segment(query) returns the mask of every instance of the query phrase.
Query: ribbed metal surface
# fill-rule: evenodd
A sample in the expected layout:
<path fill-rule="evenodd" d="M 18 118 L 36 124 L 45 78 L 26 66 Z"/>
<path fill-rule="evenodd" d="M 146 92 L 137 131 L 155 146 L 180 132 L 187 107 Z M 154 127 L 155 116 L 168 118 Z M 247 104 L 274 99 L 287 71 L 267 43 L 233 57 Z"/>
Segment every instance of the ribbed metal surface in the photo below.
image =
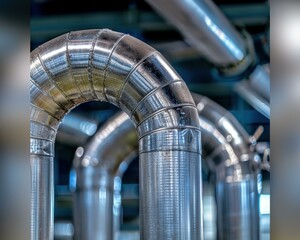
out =
<path fill-rule="evenodd" d="M 163 239 L 199 239 L 199 229 L 196 227 L 201 225 L 201 211 L 199 203 L 201 200 L 201 183 L 199 179 L 199 175 L 201 171 L 201 163 L 198 158 L 196 153 L 189 152 L 186 159 L 182 158 L 185 152 L 181 151 L 160 151 L 158 152 L 150 152 L 140 154 L 140 172 L 145 177 L 140 180 L 140 208 L 145 209 L 145 203 L 144 199 L 149 199 L 149 208 L 145 211 L 140 213 L 140 230 L 142 239 L 147 239 L 147 236 L 151 236 L 151 239 L 161 239 L 161 232 L 164 232 Z M 185 218 L 193 218 L 194 222 L 185 222 Z M 187 203 L 190 207 L 188 210 L 184 207 Z M 190 236 L 184 229 L 190 229 Z M 169 161 L 161 161 L 162 156 Z M 181 205 L 175 204 L 179 202 L 184 203 Z M 152 223 L 144 227 L 147 222 Z M 182 188 L 177 187 L 184 183 Z M 161 191 L 155 187 L 160 186 Z M 171 166 L 172 171 L 168 171 Z"/>
<path fill-rule="evenodd" d="M 42 240 L 53 239 L 53 201 L 45 201 L 45 199 L 53 199 L 53 149 L 56 131 L 60 121 L 72 108 L 81 103 L 92 100 L 107 101 L 118 106 L 130 116 L 136 126 L 141 125 L 146 119 L 155 118 L 155 115 L 167 110 L 182 108 L 174 117 L 181 120 L 185 114 L 184 106 L 195 107 L 193 100 L 185 84 L 174 70 L 159 53 L 149 46 L 130 36 L 108 30 L 99 30 L 95 29 L 68 33 L 52 40 L 42 45 L 31 53 L 31 79 L 30 92 L 32 109 L 31 114 L 31 152 L 32 186 L 31 231 L 31 240 L 44 239 Z M 164 209 L 159 216 L 151 212 L 153 206 L 160 209 L 159 200 L 151 204 L 146 197 L 142 199 L 143 203 L 141 213 L 144 217 L 141 235 L 145 239 L 178 239 L 182 236 L 186 236 L 186 239 L 199 239 L 201 235 L 201 218 L 194 219 L 192 215 L 184 215 L 184 219 L 178 218 L 180 209 L 196 211 L 201 216 L 200 202 L 194 203 L 195 194 L 185 185 L 194 185 L 194 181 L 201 182 L 201 172 L 194 179 L 186 178 L 189 182 L 181 182 L 176 186 L 181 195 L 175 206 L 163 205 L 171 209 Z M 156 162 L 166 162 L 163 170 L 168 174 L 176 179 L 176 175 L 189 175 L 189 158 L 190 141 L 185 142 L 185 129 L 191 134 L 199 134 L 199 121 L 196 113 L 189 115 L 192 125 L 182 124 L 178 125 L 178 119 L 172 124 L 151 127 L 147 132 L 139 132 L 140 137 L 155 136 L 161 131 L 170 131 L 178 134 L 177 140 L 171 139 L 175 147 L 168 149 L 152 149 L 153 154 L 142 148 L 139 150 L 144 153 L 148 160 L 153 159 L 154 153 L 158 153 L 160 159 L 151 162 L 154 170 Z M 185 165 L 178 168 L 171 168 L 173 161 L 169 161 L 168 157 L 160 153 L 166 152 L 170 153 L 182 150 L 179 161 Z M 171 191 L 172 183 L 166 183 L 154 182 L 156 191 L 169 192 L 168 196 L 172 199 L 176 197 L 177 192 Z M 182 222 L 192 227 L 175 229 L 156 225 L 162 222 L 168 224 L 171 220 L 178 225 Z M 200 138 L 196 139 L 197 150 L 193 148 L 200 163 Z M 156 226 L 155 235 L 149 235 L 143 230 Z M 143 184 L 148 184 L 149 178 L 141 173 L 141 179 L 145 178 Z M 48 158 L 49 164 L 44 164 Z M 147 187 L 143 186 L 142 191 Z"/>
<path fill-rule="evenodd" d="M 258 221 L 259 217 L 258 204 L 258 191 L 257 187 L 258 167 L 256 163 L 256 153 L 252 151 L 249 141 L 250 137 L 233 115 L 219 105 L 207 98 L 197 94 L 193 94 L 200 120 L 203 154 L 204 159 L 212 172 L 216 173 L 216 193 L 218 228 L 218 239 L 259 239 L 259 232 Z M 197 148 L 196 140 L 201 135 L 187 129 L 183 130 L 185 134 L 180 134 L 178 129 L 171 129 L 157 132 L 152 141 L 145 136 L 140 142 L 140 148 L 147 151 L 140 154 L 140 171 L 144 177 L 141 183 L 140 207 L 143 208 L 144 198 L 149 199 L 150 211 L 147 215 L 140 215 L 141 221 L 149 221 L 148 216 L 158 216 L 158 223 L 142 231 L 157 238 L 157 226 L 165 226 L 168 237 L 178 230 L 179 239 L 187 239 L 180 228 L 193 228 L 187 223 L 182 221 L 187 214 L 200 220 L 199 211 L 193 212 L 196 207 L 198 201 L 202 204 L 201 193 L 201 184 L 198 180 L 198 174 L 202 170 L 193 149 Z M 74 158 L 75 170 L 80 177 L 84 171 L 85 167 L 77 167 L 85 165 L 86 156 L 92 154 L 94 158 L 99 160 L 98 164 L 93 167 L 90 163 L 87 167 L 99 174 L 93 179 L 94 183 L 98 183 L 101 176 L 107 174 L 105 162 L 110 162 L 116 169 L 120 167 L 122 162 L 126 163 L 127 159 L 132 157 L 133 149 L 137 149 L 137 145 L 132 145 L 135 141 L 126 140 L 127 136 L 135 136 L 136 132 L 128 117 L 124 113 L 113 117 L 104 125 L 87 145 L 86 149 L 94 149 L 91 153 L 85 153 L 79 158 Z M 146 131 L 153 126 L 159 127 L 165 121 L 174 122 L 173 114 L 181 111 L 173 109 L 169 112 L 162 112 L 138 127 L 138 131 Z M 173 212 L 166 212 L 172 207 L 177 207 L 176 202 L 182 202 L 186 201 L 184 192 L 193 192 L 195 207 L 188 211 L 179 206 L 177 213 L 178 221 L 173 222 Z M 100 212 L 97 218 L 89 217 L 75 224 L 75 229 L 88 229 L 96 234 L 98 230 L 100 222 L 96 219 L 101 219 Z M 188 157 L 189 167 L 181 159 L 184 152 L 178 151 L 167 151 L 174 148 L 190 151 Z M 89 176 L 77 178 L 77 186 L 84 184 L 92 184 Z M 75 213 L 82 211 L 86 206 L 78 204 L 74 208 Z M 177 187 L 180 182 L 193 183 L 180 190 Z M 119 158 L 117 152 L 127 148 L 132 149 Z M 196 110 L 190 107 L 185 107 L 187 116 Z M 156 185 L 169 185 L 161 188 L 169 191 L 156 191 Z M 173 174 L 166 170 L 170 168 L 179 170 Z M 75 197 L 80 197 L 81 191 L 76 188 Z M 98 222 L 94 230 L 87 226 Z M 189 142 L 188 149 L 182 147 L 184 142 Z M 108 208 L 111 216 L 117 213 Z M 169 160 L 161 162 L 162 155 Z M 80 240 L 93 238 L 81 237 Z M 102 218 L 111 219 L 102 214 Z M 170 216 L 162 219 L 161 215 Z M 162 150 L 160 152 L 154 151 L 158 148 Z M 116 173 L 110 172 L 112 178 Z M 121 192 L 115 191 L 118 197 Z M 109 234 L 105 239 L 111 239 Z M 184 138 L 177 138 L 184 135 Z M 108 224 L 113 225 L 112 221 Z"/>

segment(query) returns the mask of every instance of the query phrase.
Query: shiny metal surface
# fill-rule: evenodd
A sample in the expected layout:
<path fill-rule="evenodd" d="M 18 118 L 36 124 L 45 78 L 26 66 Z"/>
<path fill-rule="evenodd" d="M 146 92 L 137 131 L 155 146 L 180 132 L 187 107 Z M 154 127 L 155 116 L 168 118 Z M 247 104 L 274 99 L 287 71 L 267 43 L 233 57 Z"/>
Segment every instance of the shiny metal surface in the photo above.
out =
<path fill-rule="evenodd" d="M 193 94 L 200 120 L 202 143 L 203 157 L 212 172 L 216 172 L 216 200 L 218 205 L 217 212 L 219 239 L 258 239 L 259 229 L 258 192 L 257 185 L 258 171 L 257 155 L 250 146 L 251 138 L 237 120 L 226 110 L 219 105 L 207 98 L 197 94 Z M 92 183 L 90 175 L 86 175 L 85 178 L 77 177 L 76 185 L 98 184 L 103 171 L 109 174 L 103 162 L 110 162 L 116 169 L 132 155 L 137 147 L 132 145 L 135 141 L 130 141 L 126 139 L 127 134 L 133 136 L 137 133 L 126 114 L 120 114 L 110 119 L 106 125 L 101 129 L 97 133 L 87 145 L 87 149 L 94 150 L 89 153 L 82 153 L 82 157 L 74 159 L 74 164 L 81 167 L 74 168 L 79 177 L 85 170 L 85 159 L 97 159 L 97 164 L 93 166 L 90 160 L 87 168 L 93 169 L 90 173 L 99 173 Z M 148 186 L 145 192 L 151 203 L 163 198 L 166 192 L 156 192 L 154 181 L 177 182 L 179 185 L 179 179 L 185 176 L 180 176 L 170 181 L 170 175 L 160 170 L 164 162 L 160 162 L 153 168 L 148 160 L 140 164 L 140 171 L 147 175 L 153 174 L 153 180 L 147 185 L 140 183 L 144 186 Z M 140 146 L 151 151 L 153 146 L 158 147 L 155 143 L 160 143 L 162 150 L 172 148 L 176 142 L 168 141 L 174 133 L 167 130 L 158 134 L 153 142 L 149 140 L 140 142 Z M 90 217 L 75 223 L 75 229 L 89 229 L 95 237 L 104 217 L 113 225 L 111 217 L 107 217 L 99 212 L 97 218 Z M 139 126 L 138 131 L 147 131 L 148 127 L 166 121 L 176 121 L 172 116 L 173 111 L 167 114 L 163 113 L 155 118 L 145 122 L 144 126 Z M 159 159 L 159 154 L 163 154 L 170 159 L 177 159 L 183 153 L 177 152 L 168 153 L 164 151 L 160 153 L 155 153 L 152 157 Z M 190 147 L 193 147 L 193 139 L 201 137 L 185 129 L 186 140 L 191 142 Z M 200 168 L 195 155 L 190 154 L 190 168 Z M 83 211 L 87 206 L 78 202 L 74 209 L 75 213 Z M 161 203 L 175 206 L 175 202 L 181 200 L 177 197 Z M 194 191 L 200 194 L 201 184 L 194 184 Z M 186 107 L 185 112 L 190 115 L 194 108 Z M 81 197 L 81 191 L 76 189 L 75 198 Z M 120 216 L 110 208 L 110 215 Z M 185 167 L 182 162 L 178 161 L 173 164 Z M 181 209 L 181 214 L 194 214 L 191 212 L 187 212 Z M 97 222 L 94 230 L 88 227 Z M 152 210 L 158 215 L 160 214 L 153 206 Z M 110 181 L 112 181 L 115 173 L 111 173 Z M 177 191 L 174 186 L 170 186 L 170 190 Z M 116 153 L 124 149 L 123 155 Z M 110 196 L 106 201 L 113 201 Z M 202 201 L 197 197 L 194 201 Z M 94 239 L 84 237 L 78 239 Z M 115 192 L 119 198 L 119 191 Z M 111 151 L 101 150 L 106 148 Z M 125 149 L 131 149 L 128 153 Z M 148 156 L 140 155 L 140 158 Z M 169 227 L 181 227 L 174 225 Z M 200 217 L 195 214 L 196 219 Z M 105 239 L 112 239 L 110 236 Z M 106 136 L 100 138 L 96 136 Z M 236 221 L 240 222 L 238 226 Z"/>
<path fill-rule="evenodd" d="M 246 240 L 260 239 L 259 222 L 259 206 L 256 175 L 249 175 L 241 180 L 237 181 L 226 180 L 228 181 L 219 181 L 216 186 L 217 214 L 222 214 L 222 218 L 217 218 L 218 224 L 217 239 Z"/>
<path fill-rule="evenodd" d="M 249 53 L 250 49 L 245 40 L 235 29 L 215 4 L 210 0 L 168 0 L 164 1 L 158 0 L 146 0 L 153 8 L 165 18 L 181 32 L 189 43 L 198 49 L 198 50 L 207 60 L 220 67 L 231 68 L 233 67 L 238 68 L 238 72 L 242 72 L 254 61 L 253 56 Z"/>
<path fill-rule="evenodd" d="M 217 213 L 217 225 L 218 239 L 223 240 L 230 240 L 247 239 L 255 240 L 259 239 L 259 210 L 258 206 L 259 198 L 258 194 L 259 176 L 259 156 L 254 152 L 254 148 L 251 145 L 251 138 L 237 120 L 227 111 L 223 108 L 207 98 L 192 94 L 196 103 L 200 118 L 202 137 L 203 158 L 211 170 L 216 173 L 216 191 Z"/>
<path fill-rule="evenodd" d="M 243 98 L 252 106 L 258 111 L 266 117 L 270 119 L 270 68 L 269 64 L 267 64 L 262 66 L 260 65 L 256 67 L 254 71 L 250 74 L 248 79 L 240 82 L 236 85 L 236 90 L 241 96 Z"/>
<path fill-rule="evenodd" d="M 168 0 L 164 1 L 156 0 L 146 0 L 152 7 L 179 30 L 189 43 L 199 51 L 207 60 L 216 65 L 223 75 L 228 76 L 234 76 L 243 75 L 248 69 L 256 64 L 256 57 L 252 37 L 247 33 L 241 34 L 232 26 L 225 16 L 213 2 L 212 0 Z M 269 97 L 270 85 L 270 74 L 268 67 L 259 65 L 249 74 L 248 79 L 238 84 L 237 91 L 247 102 L 266 117 L 270 118 L 270 101 Z"/>
<path fill-rule="evenodd" d="M 154 125 L 145 130 L 139 131 L 140 153 L 140 159 L 141 165 L 147 168 L 139 174 L 142 180 L 140 192 L 141 206 L 140 212 L 141 218 L 141 239 L 183 239 L 201 239 L 202 230 L 201 192 L 194 190 L 195 184 L 201 184 L 201 150 L 200 137 L 192 138 L 192 136 L 200 136 L 200 126 L 194 102 L 187 87 L 181 78 L 162 56 L 151 47 L 130 36 L 104 29 L 100 30 L 95 29 L 67 33 L 42 45 L 31 53 L 31 83 L 30 87 L 31 105 L 31 125 L 30 146 L 32 177 L 31 240 L 41 240 L 53 239 L 53 149 L 57 129 L 63 117 L 73 108 L 80 103 L 93 100 L 107 101 L 118 106 L 130 116 L 136 127 L 143 125 L 144 121 L 154 119 L 163 112 L 170 113 L 173 122 L 165 121 L 158 125 Z M 165 193 L 160 199 L 153 199 L 145 192 L 150 184 L 159 193 Z M 168 141 L 164 147 L 152 140 L 160 140 L 164 132 L 168 132 Z M 144 145 L 144 138 L 148 138 L 155 146 Z M 193 113 L 186 113 L 185 105 L 195 109 Z M 169 199 L 178 199 L 173 205 L 168 204 Z M 189 159 L 195 164 L 196 168 L 190 168 Z M 161 173 L 167 178 L 159 178 Z M 172 160 L 169 156 L 176 156 Z"/>
<path fill-rule="evenodd" d="M 70 180 L 71 188 L 73 192 L 74 209 L 75 239 L 90 240 L 95 239 L 100 240 L 117 239 L 120 230 L 121 212 L 121 192 L 122 176 L 128 165 L 134 158 L 138 156 L 138 138 L 134 127 L 131 121 L 126 114 L 121 113 L 108 120 L 108 122 L 100 129 L 97 132 L 85 147 L 79 147 L 76 151 Z"/>

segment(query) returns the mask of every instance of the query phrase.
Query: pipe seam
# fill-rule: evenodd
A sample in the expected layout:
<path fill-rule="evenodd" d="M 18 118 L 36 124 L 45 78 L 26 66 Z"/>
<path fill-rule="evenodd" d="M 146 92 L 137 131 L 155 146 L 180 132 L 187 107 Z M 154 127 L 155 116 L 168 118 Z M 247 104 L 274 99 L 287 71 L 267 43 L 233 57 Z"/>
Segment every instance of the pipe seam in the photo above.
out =
<path fill-rule="evenodd" d="M 60 104 L 47 92 L 42 88 L 35 82 L 30 78 L 30 82 L 37 88 L 46 96 L 50 98 L 56 105 L 57 103 L 57 107 L 58 105 L 61 109 L 62 110 L 66 112 L 68 111 L 67 109 Z"/>
<path fill-rule="evenodd" d="M 89 80 L 92 91 L 92 94 L 95 99 L 98 99 L 98 97 L 95 91 L 93 81 L 93 72 L 92 74 L 93 68 L 93 63 L 94 49 L 97 41 L 101 34 L 104 30 L 102 28 L 95 36 L 92 42 L 91 47 L 89 53 L 89 58 L 88 56 L 89 62 L 88 60 L 88 65 L 87 69 L 89 74 Z"/>
<path fill-rule="evenodd" d="M 155 113 L 151 114 L 144 118 L 141 122 L 136 125 L 136 128 L 139 128 L 143 123 L 157 114 L 161 113 L 162 112 L 167 110 L 174 109 L 182 107 L 192 107 L 197 108 L 192 104 L 188 103 L 184 103 L 182 104 L 177 104 L 167 107 L 165 107 L 156 111 Z"/>
<path fill-rule="evenodd" d="M 66 42 L 66 59 L 68 68 L 70 72 L 70 74 L 77 88 L 79 93 L 80 93 L 80 95 L 84 100 L 88 101 L 88 100 L 84 95 L 82 91 L 79 86 L 78 82 L 77 81 L 74 77 L 71 64 L 69 48 L 70 36 L 70 34 L 73 32 L 69 32 L 67 33 Z"/>
<path fill-rule="evenodd" d="M 123 34 L 114 44 L 109 54 L 106 65 L 104 72 L 103 88 L 103 92 L 106 99 L 108 103 L 109 101 L 110 103 L 108 96 L 107 98 L 106 87 L 107 72 L 110 62 L 110 60 L 112 56 L 115 49 L 116 49 L 118 45 L 122 40 L 124 38 L 127 36 L 130 36 L 127 34 Z"/>
<path fill-rule="evenodd" d="M 66 100 L 70 102 L 71 106 L 72 105 L 76 103 L 71 99 L 69 99 L 67 95 L 65 93 L 63 89 L 64 88 L 59 87 L 55 80 L 54 81 L 54 77 L 47 67 L 45 66 L 44 62 L 41 57 L 39 51 L 40 48 L 38 46 L 37 52 L 37 56 L 39 60 L 42 67 L 46 73 L 49 79 L 52 83 L 59 91 L 65 98 Z"/>
<path fill-rule="evenodd" d="M 184 82 L 183 81 L 179 79 L 177 80 L 172 81 L 160 86 L 160 87 L 152 89 L 149 93 L 145 95 L 141 101 L 140 100 L 136 106 L 135 106 L 130 114 L 130 118 L 132 118 L 139 106 L 142 105 L 144 101 L 145 101 L 150 97 L 163 88 L 168 86 L 174 83 L 180 82 Z"/>
<path fill-rule="evenodd" d="M 120 104 L 120 99 L 126 84 L 127 84 L 127 83 L 131 76 L 139 66 L 143 63 L 144 63 L 144 61 L 150 57 L 155 54 L 158 54 L 158 51 L 154 50 L 153 51 L 146 55 L 137 63 L 136 64 L 130 71 L 124 81 L 124 83 L 122 87 L 121 87 L 119 92 L 117 96 L 117 103 Z"/>
<path fill-rule="evenodd" d="M 197 127 L 185 125 L 186 126 L 172 127 L 167 127 L 151 130 L 151 131 L 139 136 L 138 140 L 140 141 L 141 139 L 154 133 L 158 133 L 165 130 L 179 130 L 186 129 L 195 130 L 200 132 L 200 131 Z"/>

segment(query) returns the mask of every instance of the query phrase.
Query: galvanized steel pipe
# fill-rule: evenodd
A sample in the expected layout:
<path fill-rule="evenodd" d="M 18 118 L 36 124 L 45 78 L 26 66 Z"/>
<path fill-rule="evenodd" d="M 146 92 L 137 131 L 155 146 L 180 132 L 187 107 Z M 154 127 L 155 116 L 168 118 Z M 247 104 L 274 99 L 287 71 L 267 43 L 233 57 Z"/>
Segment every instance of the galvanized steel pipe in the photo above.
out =
<path fill-rule="evenodd" d="M 258 157 L 251 147 L 250 142 L 250 137 L 236 119 L 226 110 L 209 99 L 197 94 L 192 94 L 197 106 L 201 126 L 203 157 L 212 172 L 216 173 L 216 191 L 217 213 L 218 239 L 251 239 L 255 240 L 259 239 L 259 221 L 257 180 L 259 171 L 256 158 Z M 110 119 L 95 135 L 84 148 L 78 148 L 74 161 L 74 171 L 75 175 L 74 198 L 75 225 L 76 239 L 80 240 L 105 239 L 115 239 L 113 233 L 102 230 L 103 225 L 115 232 L 119 232 L 118 225 L 120 218 L 120 209 L 112 208 L 113 191 L 117 194 L 118 202 L 120 196 L 119 185 L 112 187 L 115 178 L 120 183 L 120 175 L 116 173 L 122 164 L 136 157 L 137 146 L 134 139 L 136 132 L 129 118 L 124 114 L 118 114 Z M 96 198 L 92 198 L 92 194 L 98 197 L 101 187 L 111 194 L 109 198 L 103 198 L 104 205 Z M 196 189 L 202 187 L 195 185 Z M 88 200 L 90 205 L 85 205 Z M 105 183 L 106 188 L 100 182 Z M 199 195 L 198 201 L 202 201 Z M 103 209 L 96 212 L 95 209 Z M 88 215 L 83 215 L 84 211 Z"/>
<path fill-rule="evenodd" d="M 73 108 L 81 103 L 94 100 L 109 102 L 119 107 L 129 115 L 136 127 L 139 137 L 140 181 L 140 195 L 141 239 L 200 239 L 202 232 L 202 221 L 201 196 L 201 160 L 200 126 L 196 107 L 187 87 L 181 78 L 162 56 L 151 47 L 130 36 L 104 29 L 100 30 L 95 29 L 68 33 L 43 44 L 31 53 L 31 83 L 30 87 L 31 107 L 30 150 L 32 195 L 31 202 L 31 240 L 42 240 L 53 239 L 53 201 L 54 193 L 53 170 L 54 142 L 58 126 L 63 117 Z"/>

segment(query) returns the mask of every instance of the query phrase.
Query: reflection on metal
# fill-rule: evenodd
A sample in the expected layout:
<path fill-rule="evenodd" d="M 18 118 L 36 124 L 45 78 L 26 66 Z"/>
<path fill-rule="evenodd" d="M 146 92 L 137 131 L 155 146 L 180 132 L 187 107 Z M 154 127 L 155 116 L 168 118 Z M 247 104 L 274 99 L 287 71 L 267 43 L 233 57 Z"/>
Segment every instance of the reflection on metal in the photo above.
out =
<path fill-rule="evenodd" d="M 94 135 L 97 130 L 98 124 L 97 120 L 92 120 L 88 118 L 84 117 L 79 114 L 68 114 L 63 120 L 61 124 L 60 125 L 60 129 L 63 129 L 63 131 L 58 131 L 56 139 L 56 141 L 62 142 L 69 145 L 73 145 L 77 146 L 81 144 L 82 142 L 86 142 L 89 138 L 89 137 Z"/>
<path fill-rule="evenodd" d="M 31 105 L 30 151 L 31 171 L 31 239 L 36 240 L 53 239 L 53 207 L 54 187 L 53 168 L 54 146 L 56 134 L 59 124 L 65 115 L 73 108 L 81 103 L 93 100 L 106 101 L 116 105 L 129 115 L 137 128 L 139 139 L 139 156 L 141 169 L 140 176 L 140 199 L 141 239 L 197 239 L 201 238 L 202 228 L 201 188 L 194 188 L 201 185 L 201 162 L 200 125 L 196 107 L 187 87 L 181 78 L 163 57 L 151 47 L 130 36 L 104 29 L 100 30 L 96 29 L 67 33 L 42 45 L 31 53 L 31 83 L 30 87 Z M 101 200 L 106 196 L 107 192 L 103 188 L 98 196 Z M 95 159 L 86 159 L 86 165 L 93 163 Z M 175 200 L 171 205 L 169 199 Z"/>
<path fill-rule="evenodd" d="M 216 192 L 218 224 L 218 239 L 258 239 L 259 231 L 258 223 L 259 219 L 258 198 L 259 161 L 252 145 L 251 138 L 233 116 L 220 106 L 207 98 L 193 93 L 201 124 L 203 156 L 211 171 L 216 173 Z M 80 146 L 80 156 L 75 156 L 74 163 L 74 170 L 77 176 L 76 183 L 73 187 L 75 200 L 75 230 L 81 232 L 79 239 L 92 239 L 91 236 L 100 236 L 99 239 L 113 239 L 104 231 L 98 232 L 103 226 L 103 219 L 107 220 L 106 224 L 110 224 L 107 228 L 119 232 L 120 212 L 115 212 L 113 208 L 113 191 L 117 194 L 118 202 L 120 197 L 119 186 L 113 190 L 112 186 L 115 176 L 120 180 L 120 175 L 115 175 L 123 160 L 126 164 L 129 159 L 134 159 L 132 154 L 137 148 L 132 139 L 136 133 L 134 128 L 129 119 L 124 113 L 111 118 L 106 125 L 100 129 L 87 145 L 83 154 Z M 92 198 L 92 194 L 98 194 L 100 187 L 100 183 L 108 186 L 110 196 L 106 200 L 106 204 L 102 203 L 96 198 Z M 92 184 L 93 188 L 84 191 L 83 186 Z M 90 161 L 86 166 L 86 159 L 95 159 L 96 165 Z M 195 189 L 200 188 L 200 185 L 194 185 Z M 107 170 L 108 166 L 115 171 Z M 199 196 L 196 201 L 201 201 Z M 101 209 L 95 213 L 95 209 Z M 117 220 L 113 221 L 112 216 Z M 169 203 L 173 204 L 169 198 Z M 158 165 L 155 169 L 159 170 Z M 89 207 L 86 206 L 89 201 Z"/>
<path fill-rule="evenodd" d="M 245 74 L 248 69 L 256 64 L 256 58 L 252 38 L 246 32 L 243 36 L 238 32 L 234 28 L 223 14 L 211 0 L 172 0 L 168 1 L 152 0 L 146 0 L 149 4 L 176 27 L 185 36 L 186 40 L 202 54 L 209 61 L 217 66 L 220 71 L 225 75 L 241 76 Z M 250 75 L 249 79 L 238 84 L 237 91 L 247 102 L 266 117 L 270 117 L 269 97 L 270 93 L 270 73 L 266 66 L 262 66 L 258 65 Z"/>
<path fill-rule="evenodd" d="M 242 97 L 246 101 L 258 111 L 266 117 L 270 119 L 270 73 L 269 64 L 262 66 L 257 66 L 255 70 L 250 75 L 248 80 L 240 81 L 242 82 L 237 83 L 236 90 Z"/>
<path fill-rule="evenodd" d="M 90 240 L 95 239 L 100 240 L 113 239 L 117 239 L 121 217 L 121 179 L 123 174 L 126 170 L 128 165 L 134 158 L 138 156 L 138 138 L 134 127 L 127 115 L 123 113 L 117 115 L 112 118 L 98 131 L 84 148 L 80 147 L 77 149 L 73 163 L 73 169 L 70 176 L 70 185 L 71 189 L 74 193 L 74 212 L 75 238 L 78 240 Z"/>
<path fill-rule="evenodd" d="M 147 0 L 147 2 L 181 32 L 189 43 L 193 46 L 207 59 L 214 64 L 224 69 L 230 69 L 230 71 L 238 74 L 243 72 L 252 64 L 254 60 L 252 52 L 252 41 L 247 41 L 237 32 L 217 6 L 210 0 L 184 0 L 186 1 L 178 0 L 163 1 L 157 0 Z"/>
<path fill-rule="evenodd" d="M 54 227 L 54 234 L 55 238 L 64 239 L 72 239 L 72 237 L 74 234 L 74 227 L 72 223 L 71 222 L 63 221 L 58 221 L 60 222 L 55 222 Z"/>

